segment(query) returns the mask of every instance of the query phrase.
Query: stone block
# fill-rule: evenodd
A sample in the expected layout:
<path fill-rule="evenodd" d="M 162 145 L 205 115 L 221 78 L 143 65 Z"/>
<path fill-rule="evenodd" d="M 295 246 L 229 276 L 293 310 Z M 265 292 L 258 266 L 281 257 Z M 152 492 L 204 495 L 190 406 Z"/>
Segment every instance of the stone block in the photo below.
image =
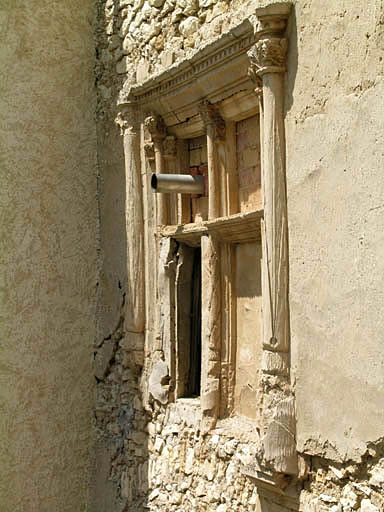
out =
<path fill-rule="evenodd" d="M 368 499 L 363 499 L 361 502 L 361 512 L 379 512 L 379 509 Z"/>
<path fill-rule="evenodd" d="M 149 75 L 149 63 L 147 62 L 142 62 L 140 63 L 139 63 L 136 70 L 136 74 L 137 82 L 143 82 Z"/>
<path fill-rule="evenodd" d="M 198 30 L 199 28 L 199 21 L 197 17 L 191 16 L 181 22 L 179 26 L 179 30 L 182 35 L 187 38 L 194 35 Z"/>

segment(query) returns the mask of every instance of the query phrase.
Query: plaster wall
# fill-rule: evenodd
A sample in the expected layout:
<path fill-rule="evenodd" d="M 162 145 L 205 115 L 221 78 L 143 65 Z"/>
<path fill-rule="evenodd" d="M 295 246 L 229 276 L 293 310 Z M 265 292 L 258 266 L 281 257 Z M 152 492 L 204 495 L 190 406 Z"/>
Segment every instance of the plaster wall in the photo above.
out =
<path fill-rule="evenodd" d="M 2 512 L 69 512 L 86 510 L 93 397 L 92 366 L 97 268 L 96 132 L 95 127 L 93 9 L 91 0 L 80 2 L 0 0 L 0 58 L 2 73 L 0 88 L 0 181 L 1 294 L 0 305 L 0 508 Z"/>
<path fill-rule="evenodd" d="M 293 372 L 296 380 L 298 451 L 321 454 L 335 460 L 350 459 L 359 460 L 366 450 L 368 442 L 374 442 L 384 435 L 384 366 L 383 343 L 384 265 L 383 259 L 384 225 L 383 205 L 384 183 L 382 173 L 384 154 L 382 136 L 384 126 L 382 100 L 384 90 L 383 65 L 384 6 L 381 1 L 371 0 L 362 9 L 356 2 L 298 2 L 291 20 L 286 109 L 288 205 L 290 254 L 290 299 Z"/>

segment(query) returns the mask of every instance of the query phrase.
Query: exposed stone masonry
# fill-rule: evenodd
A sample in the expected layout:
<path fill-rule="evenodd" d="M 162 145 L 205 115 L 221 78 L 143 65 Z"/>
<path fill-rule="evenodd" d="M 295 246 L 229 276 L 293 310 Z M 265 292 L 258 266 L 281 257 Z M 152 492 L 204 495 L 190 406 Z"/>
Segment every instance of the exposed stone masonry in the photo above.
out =
<path fill-rule="evenodd" d="M 250 0 L 136 0 L 99 0 L 98 7 L 97 47 L 98 49 L 96 74 L 98 86 L 99 101 L 98 110 L 102 117 L 111 106 L 116 104 L 116 97 L 122 84 L 126 81 L 130 84 L 144 81 L 151 74 L 160 72 L 179 60 L 191 55 L 194 51 L 240 22 L 249 14 L 254 12 L 254 3 Z"/>

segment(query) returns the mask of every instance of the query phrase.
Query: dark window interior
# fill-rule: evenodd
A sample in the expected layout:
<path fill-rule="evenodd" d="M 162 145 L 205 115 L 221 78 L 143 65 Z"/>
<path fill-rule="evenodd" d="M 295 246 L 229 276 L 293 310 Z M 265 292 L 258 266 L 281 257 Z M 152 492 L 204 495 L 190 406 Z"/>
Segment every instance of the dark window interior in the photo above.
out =
<path fill-rule="evenodd" d="M 191 290 L 192 297 L 191 306 L 191 328 L 190 351 L 190 362 L 186 393 L 190 396 L 200 396 L 201 362 L 201 248 L 197 248 L 193 250 L 194 256 L 192 277 Z"/>
<path fill-rule="evenodd" d="M 178 398 L 185 397 L 195 397 L 200 395 L 201 361 L 201 247 L 192 247 L 179 242 L 177 249 L 176 296 L 176 330 L 177 334 L 176 359 L 176 393 Z"/>

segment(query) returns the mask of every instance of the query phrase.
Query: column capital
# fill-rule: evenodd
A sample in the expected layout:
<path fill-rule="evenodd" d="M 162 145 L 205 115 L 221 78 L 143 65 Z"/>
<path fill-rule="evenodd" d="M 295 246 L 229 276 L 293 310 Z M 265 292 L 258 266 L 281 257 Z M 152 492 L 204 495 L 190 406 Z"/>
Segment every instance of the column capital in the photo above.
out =
<path fill-rule="evenodd" d="M 215 126 L 215 139 L 220 141 L 225 139 L 225 122 L 222 118 L 216 106 L 212 104 L 207 100 L 203 100 L 199 105 L 199 110 L 200 116 L 205 126 L 206 127 L 211 126 Z"/>
<path fill-rule="evenodd" d="M 259 40 L 247 53 L 250 62 L 250 66 L 248 71 L 250 78 L 261 86 L 257 79 L 259 76 L 260 78 L 266 73 L 281 73 L 285 72 L 286 67 L 285 67 L 288 44 L 287 39 L 278 37 L 264 36 L 264 38 Z"/>
<path fill-rule="evenodd" d="M 144 125 L 146 130 L 151 137 L 153 141 L 158 141 L 163 140 L 166 136 L 166 127 L 163 120 L 161 116 L 153 112 L 149 112 L 144 121 Z"/>
<path fill-rule="evenodd" d="M 256 9 L 256 14 L 258 18 L 257 42 L 247 53 L 250 63 L 248 74 L 255 84 L 258 90 L 261 85 L 261 77 L 266 73 L 283 73 L 286 68 L 286 58 L 288 46 L 288 40 L 284 37 L 287 21 L 291 8 L 291 4 L 286 2 L 272 4 L 266 7 Z"/>
<path fill-rule="evenodd" d="M 120 127 L 121 136 L 127 133 L 132 134 L 136 134 L 138 122 L 137 115 L 137 103 L 134 101 L 127 101 L 118 105 L 118 112 L 114 122 Z"/>

